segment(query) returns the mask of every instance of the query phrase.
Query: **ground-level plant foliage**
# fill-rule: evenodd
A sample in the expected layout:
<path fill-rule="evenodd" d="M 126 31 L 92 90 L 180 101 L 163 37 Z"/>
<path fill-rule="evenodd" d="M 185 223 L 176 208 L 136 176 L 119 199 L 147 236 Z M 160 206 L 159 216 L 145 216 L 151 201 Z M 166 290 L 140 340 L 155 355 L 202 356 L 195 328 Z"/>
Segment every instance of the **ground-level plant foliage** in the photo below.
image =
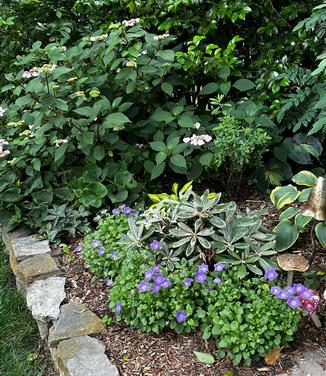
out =
<path fill-rule="evenodd" d="M 38 335 L 36 323 L 30 314 L 22 297 L 16 290 L 7 257 L 5 256 L 1 244 L 0 255 L 0 356 L 1 360 L 0 365 L 0 374 L 4 376 L 37 376 L 50 375 L 50 362 L 43 353 Z"/>

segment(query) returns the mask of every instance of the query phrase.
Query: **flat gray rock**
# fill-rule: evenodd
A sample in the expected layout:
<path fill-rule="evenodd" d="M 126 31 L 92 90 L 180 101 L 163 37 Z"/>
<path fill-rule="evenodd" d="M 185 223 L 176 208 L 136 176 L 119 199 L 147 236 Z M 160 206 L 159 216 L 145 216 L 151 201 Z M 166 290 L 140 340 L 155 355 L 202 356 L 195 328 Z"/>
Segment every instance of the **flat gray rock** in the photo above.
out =
<path fill-rule="evenodd" d="M 56 361 L 61 375 L 66 376 L 118 376 L 119 373 L 116 367 L 109 360 L 104 353 L 105 349 L 104 345 L 97 339 L 86 336 L 80 336 L 82 337 L 77 337 L 60 342 L 55 353 Z"/>
<path fill-rule="evenodd" d="M 28 308 L 31 310 L 33 317 L 37 320 L 45 322 L 52 320 L 58 320 L 60 313 L 60 305 L 66 296 L 64 288 L 65 284 L 65 278 L 61 277 L 49 277 L 49 278 L 35 282 L 29 287 L 27 289 L 26 299 Z"/>
<path fill-rule="evenodd" d="M 318 349 L 314 350 L 308 350 L 304 351 L 303 355 L 297 363 L 298 364 L 286 373 L 280 374 L 276 376 L 326 376 L 326 357 L 325 353 Z"/>
<path fill-rule="evenodd" d="M 46 278 L 47 277 L 60 274 L 60 270 L 55 261 L 48 252 L 47 254 L 38 255 L 34 256 L 22 261 L 17 265 L 17 269 L 16 276 L 18 276 L 22 282 L 28 285 L 37 280 Z"/>
<path fill-rule="evenodd" d="M 70 338 L 100 333 L 104 330 L 104 326 L 101 320 L 84 305 L 78 302 L 71 302 L 66 304 L 61 307 L 61 311 L 59 319 L 53 325 L 49 332 L 49 345 L 54 346 L 60 341 Z"/>
<path fill-rule="evenodd" d="M 48 240 L 38 241 L 35 236 L 28 236 L 26 237 L 18 238 L 12 240 L 12 249 L 14 258 L 18 261 L 21 261 L 33 256 L 37 255 L 46 254 L 50 254 L 51 251 Z"/>
<path fill-rule="evenodd" d="M 11 244 L 14 238 L 15 239 L 25 236 L 25 237 L 30 234 L 30 231 L 24 228 L 19 228 L 10 232 L 2 232 L 1 236 L 5 244 L 5 251 L 8 255 L 9 254 L 11 247 L 12 249 Z"/>

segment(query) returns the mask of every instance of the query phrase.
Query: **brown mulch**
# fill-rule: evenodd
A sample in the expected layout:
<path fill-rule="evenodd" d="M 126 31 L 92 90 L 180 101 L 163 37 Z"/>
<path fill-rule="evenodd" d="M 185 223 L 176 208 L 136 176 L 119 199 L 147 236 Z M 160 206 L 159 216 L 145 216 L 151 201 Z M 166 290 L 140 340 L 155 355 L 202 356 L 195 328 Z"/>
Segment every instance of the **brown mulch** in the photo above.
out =
<path fill-rule="evenodd" d="M 256 364 L 251 367 L 234 367 L 228 359 L 219 360 L 213 365 L 209 366 L 202 364 L 196 360 L 193 351 L 214 353 L 214 344 L 203 340 L 200 333 L 189 335 L 178 335 L 172 332 L 167 332 L 157 335 L 150 333 L 139 333 L 120 322 L 115 322 L 114 317 L 112 322 L 106 329 L 100 338 L 106 346 L 107 354 L 112 362 L 117 366 L 122 376 L 223 376 L 225 372 L 231 370 L 234 376 L 271 376 L 283 372 L 291 367 L 302 352 L 305 347 L 326 347 L 326 334 L 324 330 L 313 327 L 309 318 L 303 318 L 302 324 L 294 342 L 289 349 L 285 349 L 276 365 L 267 367 L 263 362 Z M 82 259 L 78 255 L 60 255 L 61 264 L 67 274 L 67 301 L 80 301 L 101 317 L 108 315 L 113 317 L 108 308 L 108 288 L 102 280 L 95 280 L 93 275 L 87 270 Z M 248 199 L 243 199 L 238 205 L 239 209 L 244 210 L 246 206 L 255 209 L 268 208 L 268 215 L 263 219 L 266 227 L 272 228 L 277 221 L 278 213 L 269 201 L 268 197 L 256 191 L 251 191 Z M 326 252 L 320 248 L 317 253 L 313 268 L 321 270 L 326 264 Z M 309 238 L 305 236 L 296 247 L 296 251 L 308 256 L 311 249 Z M 325 315 L 325 306 L 321 313 Z"/>

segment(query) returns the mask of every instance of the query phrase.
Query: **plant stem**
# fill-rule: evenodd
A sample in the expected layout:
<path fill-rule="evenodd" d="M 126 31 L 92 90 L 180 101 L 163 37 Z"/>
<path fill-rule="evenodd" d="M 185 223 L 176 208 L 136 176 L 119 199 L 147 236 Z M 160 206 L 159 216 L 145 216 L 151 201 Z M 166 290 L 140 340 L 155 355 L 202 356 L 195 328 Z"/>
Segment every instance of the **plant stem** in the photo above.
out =
<path fill-rule="evenodd" d="M 293 276 L 294 272 L 292 271 L 288 271 L 287 278 L 287 286 L 292 286 L 293 280 Z"/>
<path fill-rule="evenodd" d="M 316 223 L 316 221 L 315 220 L 312 226 L 311 225 L 310 235 L 312 247 L 312 252 L 311 257 L 309 261 L 310 266 L 314 260 L 316 254 L 316 250 L 314 238 L 314 231 Z"/>

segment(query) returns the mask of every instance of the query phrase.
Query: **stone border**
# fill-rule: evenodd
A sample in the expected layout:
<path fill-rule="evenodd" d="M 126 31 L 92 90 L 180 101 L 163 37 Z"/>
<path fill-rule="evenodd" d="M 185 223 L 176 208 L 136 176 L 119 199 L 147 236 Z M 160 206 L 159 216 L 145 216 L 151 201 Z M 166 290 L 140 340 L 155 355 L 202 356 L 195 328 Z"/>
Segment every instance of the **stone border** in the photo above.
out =
<path fill-rule="evenodd" d="M 48 347 L 56 368 L 61 376 L 119 376 L 118 369 L 110 361 L 105 354 L 105 347 L 99 340 L 93 337 L 104 331 L 104 326 L 101 320 L 84 305 L 78 302 L 71 302 L 62 304 L 66 297 L 65 288 L 65 278 L 55 257 L 52 255 L 48 240 L 42 240 L 27 230 L 19 229 L 9 233 L 2 233 L 2 238 L 5 244 L 5 251 L 9 256 L 11 268 L 15 276 L 17 288 L 26 298 L 27 305 L 37 323 L 41 338 Z"/>

